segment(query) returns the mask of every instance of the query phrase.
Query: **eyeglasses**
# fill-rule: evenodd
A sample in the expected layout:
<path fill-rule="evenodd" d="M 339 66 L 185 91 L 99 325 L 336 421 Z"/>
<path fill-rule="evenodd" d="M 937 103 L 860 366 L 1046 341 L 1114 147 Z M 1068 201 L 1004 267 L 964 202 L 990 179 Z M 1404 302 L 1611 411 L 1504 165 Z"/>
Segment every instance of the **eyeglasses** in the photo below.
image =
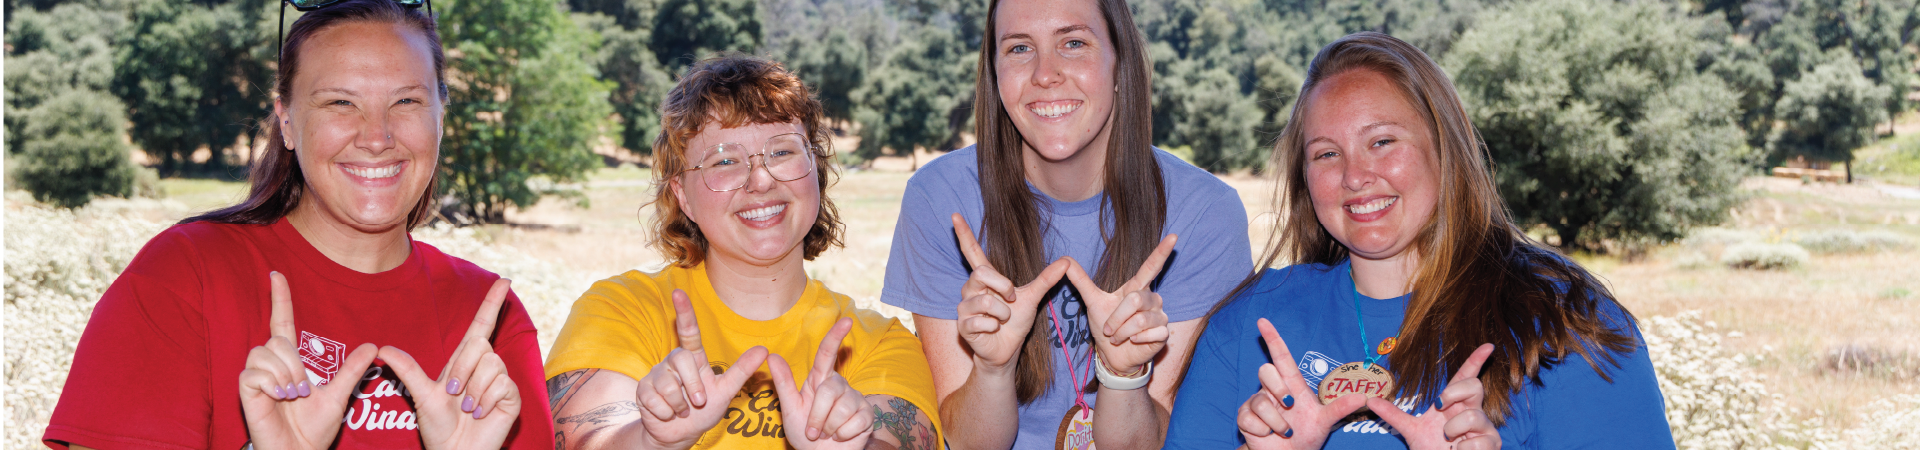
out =
<path fill-rule="evenodd" d="M 294 4 L 295 10 L 303 12 L 317 10 L 340 2 L 345 0 L 284 0 L 281 2 L 280 15 L 279 43 L 276 47 L 276 55 L 282 55 L 285 38 L 285 26 L 284 19 L 286 4 Z M 391 0 L 405 7 L 416 8 L 424 5 L 427 9 L 429 17 L 433 15 L 430 0 Z"/>
<path fill-rule="evenodd" d="M 756 156 L 761 158 L 760 165 L 776 180 L 784 182 L 798 180 L 812 173 L 814 169 L 813 146 L 800 133 L 786 133 L 769 138 L 759 153 L 749 153 L 745 144 L 733 143 L 721 143 L 700 152 L 693 161 L 696 165 L 680 173 L 702 170 L 703 184 L 710 190 L 716 192 L 726 192 L 740 189 L 747 184 L 754 166 L 751 159 Z"/>

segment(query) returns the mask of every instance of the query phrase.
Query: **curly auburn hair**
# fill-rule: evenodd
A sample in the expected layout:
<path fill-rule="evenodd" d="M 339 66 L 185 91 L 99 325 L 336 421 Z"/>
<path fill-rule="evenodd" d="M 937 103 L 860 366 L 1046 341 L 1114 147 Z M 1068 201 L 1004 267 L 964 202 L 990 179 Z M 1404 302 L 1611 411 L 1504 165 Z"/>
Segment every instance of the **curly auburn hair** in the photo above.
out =
<path fill-rule="evenodd" d="M 667 184 L 688 168 L 687 145 L 708 124 L 731 128 L 748 125 L 800 122 L 812 147 L 820 195 L 817 219 L 804 238 L 804 259 L 811 260 L 830 247 L 841 246 L 844 229 L 826 189 L 838 178 L 832 149 L 823 126 L 824 108 L 799 78 L 778 62 L 746 55 L 728 54 L 705 59 L 690 66 L 667 96 L 661 111 L 662 130 L 653 143 L 655 197 L 650 203 L 655 207 L 653 244 L 672 264 L 690 268 L 703 262 L 708 250 L 708 240 L 680 206 Z"/>

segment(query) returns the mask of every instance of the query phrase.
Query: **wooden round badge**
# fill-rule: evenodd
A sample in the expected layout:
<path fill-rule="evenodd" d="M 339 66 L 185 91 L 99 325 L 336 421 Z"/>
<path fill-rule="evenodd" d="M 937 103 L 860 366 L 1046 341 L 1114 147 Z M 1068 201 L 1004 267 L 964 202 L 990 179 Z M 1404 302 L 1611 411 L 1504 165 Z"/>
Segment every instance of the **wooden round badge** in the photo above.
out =
<path fill-rule="evenodd" d="M 1393 376 L 1381 364 L 1364 364 L 1360 362 L 1351 362 L 1335 368 L 1324 377 L 1319 387 L 1319 398 L 1322 404 L 1330 404 L 1339 398 L 1348 395 L 1359 394 L 1388 400 L 1395 387 Z"/>
<path fill-rule="evenodd" d="M 1092 411 L 1075 404 L 1064 417 L 1057 435 L 1055 448 L 1061 450 L 1095 450 L 1092 433 L 1093 425 Z"/>

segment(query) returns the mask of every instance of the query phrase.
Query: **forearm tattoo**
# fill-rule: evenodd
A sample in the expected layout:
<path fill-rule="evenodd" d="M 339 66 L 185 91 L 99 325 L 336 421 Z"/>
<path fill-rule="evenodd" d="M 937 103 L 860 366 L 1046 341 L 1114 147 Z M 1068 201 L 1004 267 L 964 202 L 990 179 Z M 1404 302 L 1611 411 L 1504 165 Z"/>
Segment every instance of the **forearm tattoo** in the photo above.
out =
<path fill-rule="evenodd" d="M 556 416 L 554 423 L 555 449 L 568 449 L 567 438 L 572 437 L 583 442 L 605 426 L 616 422 L 616 418 L 640 412 L 637 403 L 633 401 L 619 401 L 602 404 L 582 413 L 560 416 L 561 412 L 579 392 L 601 369 L 583 369 L 558 375 L 548 380 L 549 400 L 552 413 Z"/>
<path fill-rule="evenodd" d="M 875 420 L 873 425 L 876 432 L 883 428 L 901 443 L 897 448 L 917 450 L 934 450 L 938 443 L 930 427 L 920 422 L 920 410 L 911 403 L 899 398 L 890 398 L 887 403 L 893 411 L 889 413 L 875 404 L 874 409 Z M 879 448 L 892 447 L 879 440 L 872 440 L 869 448 Z"/>

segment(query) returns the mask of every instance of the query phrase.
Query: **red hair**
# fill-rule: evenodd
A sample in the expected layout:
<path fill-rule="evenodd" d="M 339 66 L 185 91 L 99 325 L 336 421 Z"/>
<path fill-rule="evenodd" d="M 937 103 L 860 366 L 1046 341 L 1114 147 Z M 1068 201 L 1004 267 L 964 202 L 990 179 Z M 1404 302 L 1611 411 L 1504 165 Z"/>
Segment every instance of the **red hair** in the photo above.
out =
<path fill-rule="evenodd" d="M 723 55 L 698 62 L 688 68 L 678 84 L 669 92 L 662 108 L 662 131 L 653 143 L 656 196 L 651 202 L 655 208 L 653 244 L 673 263 L 682 267 L 691 267 L 703 262 L 709 244 L 698 227 L 685 213 L 666 186 L 669 179 L 680 174 L 689 167 L 686 155 L 688 142 L 711 122 L 727 129 L 752 124 L 801 123 L 814 152 L 820 196 L 817 218 L 804 239 L 804 259 L 811 260 L 830 247 L 842 245 L 844 226 L 837 217 L 837 209 L 826 193 L 836 174 L 831 147 L 823 127 L 823 107 L 798 77 L 776 62 L 746 55 Z"/>

